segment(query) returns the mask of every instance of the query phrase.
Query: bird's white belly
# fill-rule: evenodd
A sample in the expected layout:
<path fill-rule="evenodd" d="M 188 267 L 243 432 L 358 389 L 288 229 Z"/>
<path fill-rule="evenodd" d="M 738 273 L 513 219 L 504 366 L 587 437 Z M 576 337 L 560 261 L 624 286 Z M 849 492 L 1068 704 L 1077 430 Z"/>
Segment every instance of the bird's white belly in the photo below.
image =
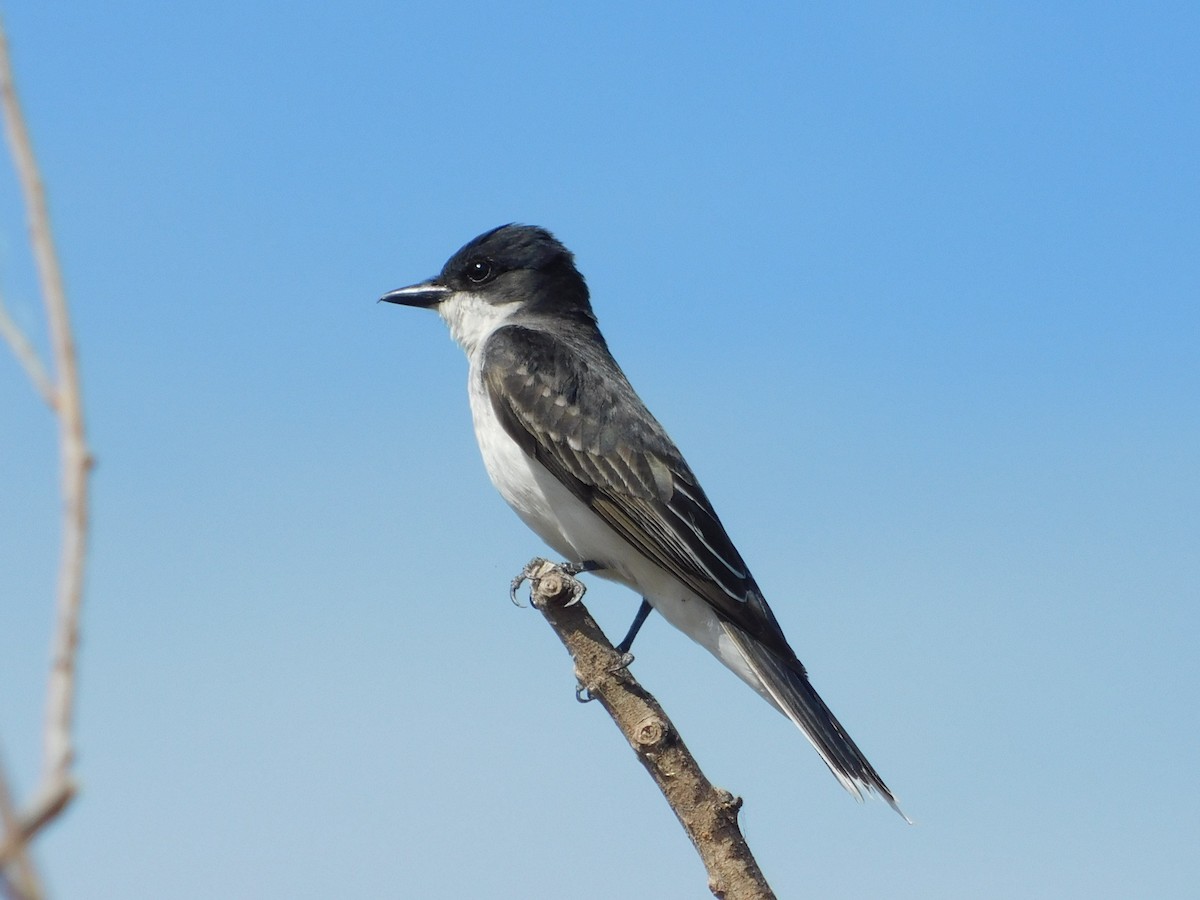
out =
<path fill-rule="evenodd" d="M 625 584 L 646 599 L 673 625 L 701 644 L 774 705 L 774 701 L 733 643 L 710 606 L 670 573 L 641 555 L 541 464 L 526 454 L 500 423 L 476 367 L 472 365 L 469 380 L 470 407 L 483 460 L 492 483 L 521 519 L 566 561 L 599 563 L 598 575 Z"/>
<path fill-rule="evenodd" d="M 474 427 L 485 466 L 491 481 L 506 501 L 530 528 L 566 559 L 576 559 L 577 550 L 566 538 L 559 521 L 560 506 L 564 501 L 563 494 L 578 503 L 542 466 L 528 456 L 510 436 L 497 417 L 487 392 L 474 368 L 471 373 L 469 394 Z"/>

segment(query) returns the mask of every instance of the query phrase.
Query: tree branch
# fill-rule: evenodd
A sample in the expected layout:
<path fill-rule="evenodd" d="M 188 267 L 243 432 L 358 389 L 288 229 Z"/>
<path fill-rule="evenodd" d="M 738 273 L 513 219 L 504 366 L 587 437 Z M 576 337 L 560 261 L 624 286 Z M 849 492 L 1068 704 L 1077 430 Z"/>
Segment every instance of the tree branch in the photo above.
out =
<path fill-rule="evenodd" d="M 10 149 L 19 175 L 27 207 L 31 241 L 37 265 L 49 327 L 56 377 L 55 405 L 60 427 L 61 488 L 64 499 L 63 542 L 60 560 L 56 631 L 53 648 L 46 721 L 44 782 L 50 784 L 69 779 L 73 753 L 70 737 L 74 700 L 74 670 L 86 548 L 88 513 L 88 475 L 92 461 L 86 445 L 82 401 L 76 355 L 63 281 L 54 246 L 45 196 L 32 145 L 13 84 L 6 37 L 0 28 L 0 96 Z"/>
<path fill-rule="evenodd" d="M 24 900 L 33 900 L 42 896 L 42 889 L 39 876 L 23 840 L 13 842 L 11 854 L 13 877 L 7 879 L 4 863 L 6 855 L 0 854 L 0 893 Z M 19 835 L 21 829 L 2 764 L 0 766 L 0 835 Z"/>
<path fill-rule="evenodd" d="M 531 598 L 570 653 L 580 686 L 606 709 L 662 792 L 695 847 L 708 873 L 708 885 L 714 896 L 726 900 L 773 900 L 774 896 L 740 831 L 737 816 L 742 800 L 710 784 L 659 703 L 639 684 L 626 667 L 628 660 L 616 651 L 581 602 L 584 586 L 561 568 L 540 558 L 528 563 L 523 574 L 531 583 Z"/>
<path fill-rule="evenodd" d="M 0 869 L 11 859 L 22 860 L 26 843 L 46 824 L 60 814 L 74 795 L 72 729 L 76 682 L 76 663 L 88 533 L 88 482 L 92 461 L 86 442 L 82 400 L 75 347 L 63 282 L 54 246 L 46 200 L 33 148 L 14 86 L 6 36 L 0 24 L 0 107 L 11 152 L 25 199 L 31 240 L 47 318 L 54 366 L 53 382 L 26 339 L 5 314 L 0 317 L 0 328 L 36 388 L 54 411 L 59 425 L 63 530 L 43 743 L 44 751 L 40 786 L 29 809 L 18 817 L 9 804 L 4 816 L 4 832 L 0 837 Z"/>
<path fill-rule="evenodd" d="M 0 335 L 9 345 L 15 357 L 25 371 L 30 381 L 43 400 L 52 410 L 56 408 L 56 388 L 28 339 L 12 319 L 0 297 Z"/>

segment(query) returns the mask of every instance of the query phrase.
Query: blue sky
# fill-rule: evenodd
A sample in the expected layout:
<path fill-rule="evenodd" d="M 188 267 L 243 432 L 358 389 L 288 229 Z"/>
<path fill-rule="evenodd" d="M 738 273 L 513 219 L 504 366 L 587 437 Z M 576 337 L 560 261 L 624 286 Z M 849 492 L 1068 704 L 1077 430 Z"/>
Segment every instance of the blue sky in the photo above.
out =
<path fill-rule="evenodd" d="M 94 453 L 94 527 L 79 706 L 80 799 L 37 851 L 56 897 L 706 897 L 703 872 L 670 812 L 600 709 L 575 703 L 568 659 L 537 614 L 508 604 L 507 580 L 542 547 L 490 489 L 471 436 L 463 359 L 435 316 L 374 303 L 381 292 L 429 276 L 469 237 L 505 221 L 546 225 L 575 251 L 614 354 L 690 459 L 818 687 L 918 824 L 907 828 L 883 803 L 854 804 L 792 727 L 696 646 L 654 619 L 639 638 L 634 672 L 663 702 L 713 781 L 745 798 L 744 830 L 780 897 L 1185 897 L 1196 891 L 1200 540 L 1200 18 L 1193 4 L 763 4 L 747 10 L 695 4 L 568 4 L 210 3 L 5 3 L 1 9 L 48 191 L 75 316 Z M 20 789 L 34 784 L 57 535 L 54 428 L 6 352 L 0 361 L 0 745 Z M 9 170 L 0 175 L 0 287 L 14 316 L 45 344 L 16 189 Z M 588 605 L 615 635 L 637 607 L 628 591 L 593 581 Z"/>

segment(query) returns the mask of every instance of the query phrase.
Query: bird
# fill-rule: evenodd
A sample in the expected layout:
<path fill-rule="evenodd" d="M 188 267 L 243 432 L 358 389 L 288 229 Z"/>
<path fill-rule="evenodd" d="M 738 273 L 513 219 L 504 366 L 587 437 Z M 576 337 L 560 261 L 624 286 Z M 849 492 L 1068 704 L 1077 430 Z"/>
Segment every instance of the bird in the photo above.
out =
<path fill-rule="evenodd" d="M 609 350 L 592 307 L 589 290 L 571 252 L 548 229 L 508 223 L 477 236 L 454 253 L 435 277 L 384 294 L 379 301 L 437 311 L 468 358 L 468 394 L 474 429 L 487 472 L 496 489 L 528 527 L 578 571 L 588 570 L 631 588 L 643 597 L 636 619 L 618 649 L 626 652 L 651 609 L 700 644 L 799 728 L 841 785 L 858 800 L 875 793 L 907 820 L 893 794 L 814 688 L 755 580 L 683 455 L 638 395 Z"/>

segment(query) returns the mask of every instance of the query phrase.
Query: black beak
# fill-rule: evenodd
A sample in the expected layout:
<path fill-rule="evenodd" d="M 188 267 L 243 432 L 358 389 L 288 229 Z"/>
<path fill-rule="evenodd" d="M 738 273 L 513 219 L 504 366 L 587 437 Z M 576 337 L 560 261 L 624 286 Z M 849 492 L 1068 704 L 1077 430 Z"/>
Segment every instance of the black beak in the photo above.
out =
<path fill-rule="evenodd" d="M 380 301 L 422 308 L 434 308 L 451 293 L 450 289 L 434 280 L 424 282 L 391 291 L 381 297 Z"/>

